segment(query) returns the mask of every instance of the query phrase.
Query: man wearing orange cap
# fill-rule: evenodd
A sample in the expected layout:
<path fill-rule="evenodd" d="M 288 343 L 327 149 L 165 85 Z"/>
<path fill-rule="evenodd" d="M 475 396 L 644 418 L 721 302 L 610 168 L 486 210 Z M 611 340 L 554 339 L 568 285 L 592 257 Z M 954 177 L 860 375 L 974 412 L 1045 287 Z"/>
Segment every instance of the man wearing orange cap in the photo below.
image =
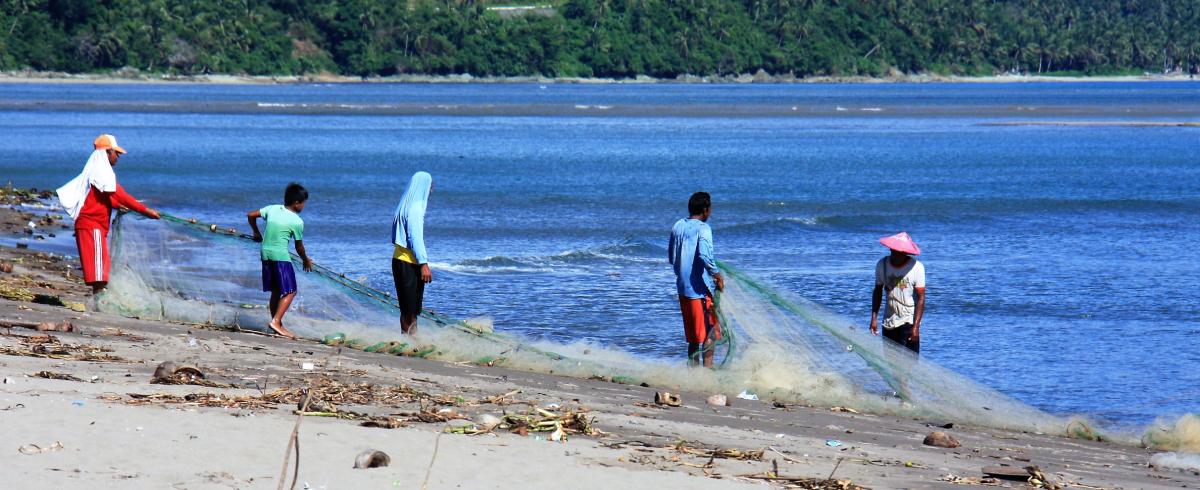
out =
<path fill-rule="evenodd" d="M 103 134 L 94 140 L 94 149 L 83 170 L 79 175 L 57 190 L 61 204 L 75 221 L 75 233 L 85 282 L 93 288 L 93 295 L 98 294 L 108 283 L 110 266 L 107 238 L 113 208 L 132 210 L 153 219 L 159 219 L 157 211 L 150 209 L 128 194 L 117 183 L 113 168 L 117 163 L 120 156 L 128 152 L 117 144 L 115 136 Z"/>
<path fill-rule="evenodd" d="M 872 295 L 872 315 L 870 323 L 870 330 L 873 335 L 878 335 L 878 319 L 883 293 L 887 299 L 883 325 L 885 337 L 918 354 L 920 350 L 920 329 L 925 303 L 925 267 L 914 257 L 920 254 L 920 250 L 908 234 L 902 232 L 895 235 L 881 238 L 880 243 L 888 247 L 891 251 L 890 255 L 879 260 L 876 265 L 875 276 L 875 285 Z"/>

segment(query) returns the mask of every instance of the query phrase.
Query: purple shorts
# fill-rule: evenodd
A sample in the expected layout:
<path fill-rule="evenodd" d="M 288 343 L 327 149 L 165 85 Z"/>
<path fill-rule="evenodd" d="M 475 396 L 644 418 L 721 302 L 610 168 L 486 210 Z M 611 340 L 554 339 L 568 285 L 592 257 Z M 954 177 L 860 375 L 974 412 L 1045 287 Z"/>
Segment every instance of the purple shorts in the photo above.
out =
<path fill-rule="evenodd" d="M 262 273 L 263 291 L 268 292 L 277 293 L 282 296 L 296 292 L 297 288 L 296 283 L 296 279 L 293 264 L 289 261 L 278 261 L 264 260 L 262 263 Z"/>

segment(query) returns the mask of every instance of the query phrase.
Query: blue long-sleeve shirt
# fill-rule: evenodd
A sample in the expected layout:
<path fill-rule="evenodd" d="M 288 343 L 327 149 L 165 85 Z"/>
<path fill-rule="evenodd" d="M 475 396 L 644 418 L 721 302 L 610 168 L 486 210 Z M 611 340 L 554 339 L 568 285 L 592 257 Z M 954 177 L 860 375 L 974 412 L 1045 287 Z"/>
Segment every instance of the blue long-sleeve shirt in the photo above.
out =
<path fill-rule="evenodd" d="M 393 242 L 396 244 L 406 248 L 412 252 L 417 264 L 424 264 L 428 263 L 427 253 L 423 237 L 423 224 L 424 216 L 417 216 L 399 217 L 395 218 L 393 225 Z"/>
<path fill-rule="evenodd" d="M 673 267 L 676 277 L 677 288 L 679 296 L 694 299 L 712 295 L 715 288 L 713 276 L 719 272 L 713 253 L 713 241 L 711 227 L 702 220 L 686 218 L 678 220 L 673 226 L 668 245 L 668 261 Z"/>
<path fill-rule="evenodd" d="M 421 171 L 414 174 L 405 193 L 396 209 L 392 226 L 392 241 L 397 246 L 406 248 L 412 252 L 417 264 L 428 264 L 428 259 L 423 237 L 424 219 L 427 203 L 432 184 L 432 177 L 426 172 Z"/>

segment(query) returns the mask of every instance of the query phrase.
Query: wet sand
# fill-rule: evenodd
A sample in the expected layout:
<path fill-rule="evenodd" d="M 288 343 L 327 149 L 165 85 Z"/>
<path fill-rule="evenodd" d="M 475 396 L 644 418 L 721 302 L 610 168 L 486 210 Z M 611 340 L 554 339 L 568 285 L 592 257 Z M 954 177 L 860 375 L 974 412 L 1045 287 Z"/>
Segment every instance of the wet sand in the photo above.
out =
<path fill-rule="evenodd" d="M 733 398 L 731 406 L 708 406 L 705 393 L 683 393 L 680 408 L 654 405 L 655 388 L 514 371 L 501 368 L 376 354 L 213 327 L 144 321 L 69 308 L 88 299 L 74 260 L 38 251 L 35 239 L 31 251 L 0 246 L 0 263 L 14 264 L 12 273 L 0 272 L 0 285 L 58 298 L 68 307 L 0 298 L 0 420 L 4 427 L 0 480 L 32 488 L 275 488 L 278 484 L 301 389 L 312 387 L 315 400 L 336 405 L 321 408 L 340 417 L 304 415 L 299 431 L 299 488 L 420 488 L 427 478 L 429 488 L 610 488 L 620 484 L 646 488 L 728 488 L 797 485 L 801 488 L 958 488 L 965 484 L 1022 487 L 1028 483 L 982 480 L 982 466 L 1038 466 L 1052 482 L 1070 488 L 1175 488 L 1200 486 L 1200 476 L 1147 467 L 1152 451 L 1115 444 L 957 425 L 945 430 L 946 421 L 913 420 Z M 566 441 L 551 442 L 551 433 L 516 429 L 472 430 L 470 425 L 483 414 L 558 421 L 568 428 Z M 156 367 L 165 361 L 195 366 L 205 375 L 200 385 L 151 384 Z M 29 221 L 44 221 L 56 211 L 23 212 L 0 207 L 0 233 L 13 240 Z M 384 450 L 392 459 L 386 468 L 352 469 L 356 454 L 366 449 Z M 921 444 L 932 430 L 946 431 L 963 443 L 951 450 Z M 37 332 L 38 324 L 71 322 L 73 332 Z M 561 422 L 581 413 L 590 427 Z M 365 420 L 398 428 L 362 427 Z M 56 219 L 40 229 L 62 228 Z"/>

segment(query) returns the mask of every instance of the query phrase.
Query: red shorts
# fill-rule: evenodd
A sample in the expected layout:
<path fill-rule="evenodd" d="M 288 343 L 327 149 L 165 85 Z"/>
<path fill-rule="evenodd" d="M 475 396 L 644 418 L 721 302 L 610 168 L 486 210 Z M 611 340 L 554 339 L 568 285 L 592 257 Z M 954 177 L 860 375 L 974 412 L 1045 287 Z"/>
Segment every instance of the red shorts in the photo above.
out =
<path fill-rule="evenodd" d="M 84 281 L 89 284 L 99 282 L 108 282 L 110 266 L 107 238 L 107 231 L 99 228 L 77 228 L 75 232 L 77 245 L 82 265 Z"/>
<path fill-rule="evenodd" d="M 706 296 L 702 298 L 689 298 L 680 296 L 679 300 L 683 319 L 685 336 L 688 343 L 703 343 L 707 341 L 710 327 L 713 333 L 712 341 L 721 340 L 721 330 L 711 296 Z"/>

